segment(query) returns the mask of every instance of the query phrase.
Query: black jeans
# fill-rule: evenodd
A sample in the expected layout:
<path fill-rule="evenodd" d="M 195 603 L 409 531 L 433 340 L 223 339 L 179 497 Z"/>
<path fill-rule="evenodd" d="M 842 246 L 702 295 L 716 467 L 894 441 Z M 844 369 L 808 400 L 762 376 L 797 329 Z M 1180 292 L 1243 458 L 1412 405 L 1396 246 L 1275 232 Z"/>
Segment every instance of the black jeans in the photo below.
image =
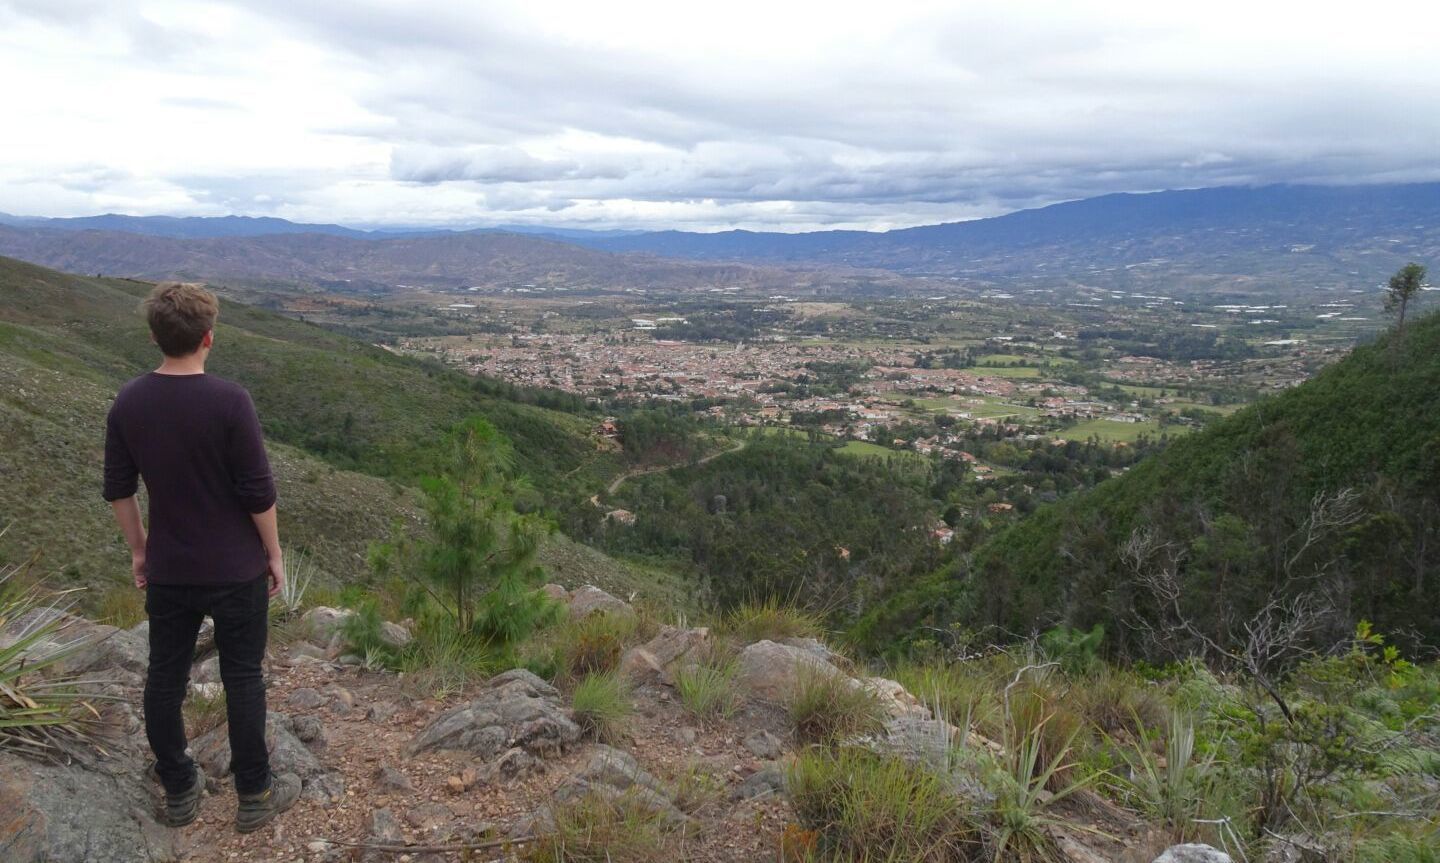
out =
<path fill-rule="evenodd" d="M 238 794 L 258 793 L 269 787 L 270 774 L 265 736 L 266 696 L 262 665 L 268 633 L 268 579 L 264 575 L 246 583 L 216 586 L 188 585 L 149 585 L 146 590 L 146 608 L 149 619 L 150 656 L 144 696 L 146 733 L 157 762 L 157 771 L 167 792 L 178 793 L 189 788 L 195 767 L 188 754 L 182 711 L 199 629 L 205 614 L 213 618 L 222 684 L 225 690 L 232 772 Z"/>

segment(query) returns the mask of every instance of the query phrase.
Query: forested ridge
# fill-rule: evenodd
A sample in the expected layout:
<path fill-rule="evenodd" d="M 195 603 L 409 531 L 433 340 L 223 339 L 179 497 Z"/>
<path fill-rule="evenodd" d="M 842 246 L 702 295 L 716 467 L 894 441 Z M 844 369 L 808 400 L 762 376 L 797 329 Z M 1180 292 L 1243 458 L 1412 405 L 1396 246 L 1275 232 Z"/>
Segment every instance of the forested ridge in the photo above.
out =
<path fill-rule="evenodd" d="M 1315 628 L 1333 637 L 1365 618 L 1413 644 L 1440 640 L 1437 570 L 1440 560 L 1440 315 L 1432 314 L 1353 353 L 1306 384 L 1254 404 L 1086 492 L 1040 509 L 974 550 L 895 594 L 860 623 L 855 634 L 867 645 L 892 645 L 929 626 L 1026 634 L 1066 625 L 1084 628 L 1104 623 L 1110 650 L 1161 660 L 1234 639 L 1265 610 L 1306 604 Z"/>

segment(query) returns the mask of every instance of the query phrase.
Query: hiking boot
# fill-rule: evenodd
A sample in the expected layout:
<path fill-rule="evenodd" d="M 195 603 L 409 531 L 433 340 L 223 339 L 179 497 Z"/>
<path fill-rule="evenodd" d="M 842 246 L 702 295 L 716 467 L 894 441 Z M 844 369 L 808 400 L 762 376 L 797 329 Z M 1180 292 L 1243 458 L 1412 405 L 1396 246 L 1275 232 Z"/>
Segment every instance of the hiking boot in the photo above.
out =
<path fill-rule="evenodd" d="M 264 791 L 256 794 L 239 795 L 236 822 L 237 831 L 241 833 L 253 832 L 272 821 L 276 816 L 290 808 L 298 799 L 301 789 L 301 781 L 295 774 L 285 773 L 273 776 L 270 787 Z"/>
<path fill-rule="evenodd" d="M 177 828 L 193 823 L 198 814 L 203 788 L 203 780 L 198 770 L 193 770 L 190 787 L 177 794 L 166 793 L 165 800 L 164 820 L 168 827 Z"/>

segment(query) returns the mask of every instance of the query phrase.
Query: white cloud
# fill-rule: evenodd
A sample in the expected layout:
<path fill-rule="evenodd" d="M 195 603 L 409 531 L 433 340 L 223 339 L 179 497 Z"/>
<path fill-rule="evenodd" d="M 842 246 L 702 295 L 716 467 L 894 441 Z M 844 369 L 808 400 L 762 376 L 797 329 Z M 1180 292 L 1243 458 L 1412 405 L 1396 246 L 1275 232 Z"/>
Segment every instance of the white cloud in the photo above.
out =
<path fill-rule="evenodd" d="M 892 2 L 573 3 L 358 0 L 341 6 L 296 0 L 0 0 L 0 76 L 11 83 L 1 103 L 10 133 L 0 137 L 0 210 L 51 216 L 116 211 L 182 214 L 245 213 L 363 224 L 479 224 L 523 222 L 611 227 L 887 227 L 963 218 L 1109 191 L 1256 182 L 1352 182 L 1440 179 L 1440 56 L 1429 44 L 1440 14 L 1418 1 L 1353 4 L 1211 2 L 1202 6 L 1145 2 Z"/>

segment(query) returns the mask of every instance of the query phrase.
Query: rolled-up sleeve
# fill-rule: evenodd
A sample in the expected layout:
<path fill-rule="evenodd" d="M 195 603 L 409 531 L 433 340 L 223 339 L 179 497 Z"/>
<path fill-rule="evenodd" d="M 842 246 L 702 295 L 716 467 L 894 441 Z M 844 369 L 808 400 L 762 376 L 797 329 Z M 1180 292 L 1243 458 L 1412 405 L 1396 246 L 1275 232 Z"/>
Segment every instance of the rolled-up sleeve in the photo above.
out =
<path fill-rule="evenodd" d="M 113 405 L 107 417 L 104 456 L 103 481 L 102 497 L 108 501 L 115 501 L 134 496 L 138 488 L 138 470 L 133 457 L 118 427 L 115 409 Z"/>
<path fill-rule="evenodd" d="M 259 420 L 252 400 L 248 393 L 243 391 L 237 402 L 229 437 L 228 464 L 234 492 L 244 508 L 253 515 L 264 512 L 276 503 L 276 489 L 265 449 Z"/>

